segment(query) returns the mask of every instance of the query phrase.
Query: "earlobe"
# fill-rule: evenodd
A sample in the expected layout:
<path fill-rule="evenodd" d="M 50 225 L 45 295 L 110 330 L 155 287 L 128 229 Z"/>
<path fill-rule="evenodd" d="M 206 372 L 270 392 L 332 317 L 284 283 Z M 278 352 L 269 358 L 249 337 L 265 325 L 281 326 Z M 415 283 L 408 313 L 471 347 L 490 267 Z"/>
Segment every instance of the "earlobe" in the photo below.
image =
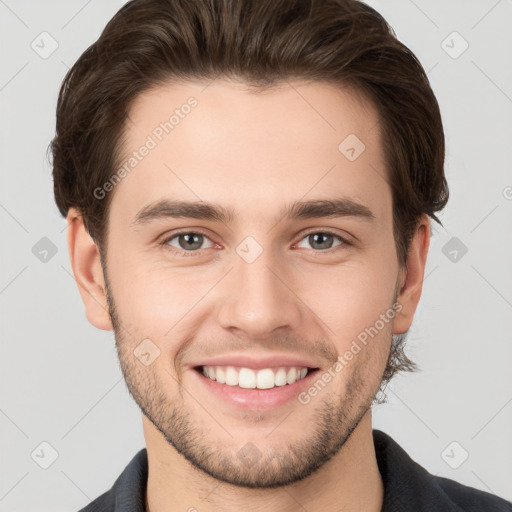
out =
<path fill-rule="evenodd" d="M 424 215 L 419 222 L 415 233 L 410 243 L 407 259 L 407 265 L 400 274 L 399 293 L 397 299 L 402 307 L 394 322 L 393 334 L 399 334 L 407 332 L 411 326 L 414 315 L 421 296 L 425 268 L 430 241 L 430 225 L 428 217 Z"/>
<path fill-rule="evenodd" d="M 67 237 L 71 266 L 78 286 L 79 292 L 84 303 L 87 318 L 91 324 L 100 329 L 107 330 L 112 330 L 113 328 L 108 309 L 104 276 L 98 248 L 85 227 L 81 213 L 75 208 L 70 208 L 67 216 L 68 230 Z"/>

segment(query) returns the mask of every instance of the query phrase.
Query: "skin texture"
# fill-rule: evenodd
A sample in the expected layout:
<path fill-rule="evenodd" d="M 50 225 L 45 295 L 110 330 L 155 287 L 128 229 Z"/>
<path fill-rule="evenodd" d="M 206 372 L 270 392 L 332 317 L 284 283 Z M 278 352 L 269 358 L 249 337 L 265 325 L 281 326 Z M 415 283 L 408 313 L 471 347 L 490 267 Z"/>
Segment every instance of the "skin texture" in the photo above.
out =
<path fill-rule="evenodd" d="M 149 463 L 147 506 L 152 512 L 168 510 L 298 510 L 299 504 L 308 510 L 380 511 L 384 492 L 373 445 L 370 406 L 378 390 L 390 350 L 392 335 L 408 331 L 420 297 L 430 237 L 428 217 L 422 217 L 410 247 L 406 269 L 399 269 L 392 229 L 392 196 L 385 172 L 377 112 L 358 95 L 325 83 L 285 83 L 267 92 L 250 93 L 238 82 L 219 80 L 211 83 L 190 82 L 161 86 L 139 96 L 131 109 L 124 143 L 127 159 L 163 121 L 193 95 L 198 104 L 114 187 L 108 223 L 108 243 L 103 270 L 98 249 L 85 229 L 79 211 L 70 209 L 68 240 L 71 262 L 90 323 L 101 329 L 114 329 L 121 367 L 129 389 L 141 409 Z M 228 354 L 259 356 L 282 354 L 310 358 L 325 373 L 348 348 L 353 340 L 398 301 L 402 308 L 307 405 L 294 399 L 272 410 L 243 410 L 212 395 L 191 365 L 202 358 Z M 185 218 L 165 218 L 134 225 L 135 214 L 150 203 L 164 198 L 211 202 L 233 210 L 235 216 L 229 223 Z M 290 219 L 280 217 L 281 209 L 295 201 L 346 197 L 367 206 L 375 214 L 373 222 L 357 217 Z M 199 250 L 184 255 L 179 236 L 161 243 L 182 230 L 206 235 Z M 365 143 L 365 151 L 352 162 L 337 147 L 351 133 Z M 143 365 L 133 352 L 148 337 L 161 353 L 150 365 Z M 236 248 L 250 235 L 263 250 L 251 264 L 238 255 Z M 336 235 L 325 240 L 333 246 L 325 250 L 306 235 L 327 231 Z M 239 456 L 250 449 L 252 460 Z"/>

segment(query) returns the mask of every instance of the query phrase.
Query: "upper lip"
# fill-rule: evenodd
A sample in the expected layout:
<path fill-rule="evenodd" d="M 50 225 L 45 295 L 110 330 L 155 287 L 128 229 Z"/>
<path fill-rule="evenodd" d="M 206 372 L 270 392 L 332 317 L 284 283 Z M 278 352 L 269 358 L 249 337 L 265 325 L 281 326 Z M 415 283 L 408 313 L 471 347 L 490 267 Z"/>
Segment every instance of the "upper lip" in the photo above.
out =
<path fill-rule="evenodd" d="M 313 368 L 318 368 L 319 364 L 312 360 L 291 355 L 281 354 L 276 354 L 259 357 L 237 354 L 223 355 L 195 362 L 190 366 L 193 368 L 200 366 L 227 366 L 242 367 L 254 369 L 261 369 L 275 367 L 290 367 Z"/>

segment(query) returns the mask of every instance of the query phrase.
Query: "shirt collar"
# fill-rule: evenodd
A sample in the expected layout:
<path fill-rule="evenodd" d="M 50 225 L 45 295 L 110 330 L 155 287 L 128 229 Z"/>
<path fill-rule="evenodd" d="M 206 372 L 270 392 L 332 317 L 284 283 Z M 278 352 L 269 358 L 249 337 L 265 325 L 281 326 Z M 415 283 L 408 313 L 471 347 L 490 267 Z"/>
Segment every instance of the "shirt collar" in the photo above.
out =
<path fill-rule="evenodd" d="M 440 478 L 431 475 L 428 471 L 411 459 L 401 446 L 388 435 L 377 429 L 372 430 L 378 467 L 383 481 L 385 495 L 381 512 L 401 512 L 435 510 L 439 512 L 460 512 L 461 509 L 453 504 L 439 484 Z M 109 491 L 101 497 L 103 508 L 91 508 L 91 512 L 113 511 L 118 512 L 145 512 L 145 497 L 148 474 L 148 464 L 147 451 L 144 447 L 132 459 Z"/>

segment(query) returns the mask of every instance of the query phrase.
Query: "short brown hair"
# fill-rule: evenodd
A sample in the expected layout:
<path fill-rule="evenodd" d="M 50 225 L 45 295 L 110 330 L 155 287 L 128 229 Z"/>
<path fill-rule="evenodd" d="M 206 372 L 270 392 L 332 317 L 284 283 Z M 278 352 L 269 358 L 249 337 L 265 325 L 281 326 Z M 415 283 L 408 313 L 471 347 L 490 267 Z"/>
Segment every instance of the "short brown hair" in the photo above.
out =
<path fill-rule="evenodd" d="M 211 80 L 219 76 L 234 78 L 256 88 L 266 88 L 294 78 L 317 81 L 328 81 L 360 92 L 375 105 L 378 111 L 388 174 L 387 180 L 392 189 L 394 238 L 400 264 L 405 266 L 409 243 L 420 216 L 425 213 L 440 223 L 435 214 L 444 207 L 448 199 L 448 188 L 444 173 L 444 134 L 439 107 L 424 70 L 414 54 L 397 39 L 393 30 L 378 12 L 358 0 L 131 0 L 122 7 L 106 26 L 98 40 L 87 49 L 68 72 L 61 87 L 57 107 L 56 135 L 51 144 L 55 199 L 61 214 L 66 216 L 70 206 L 81 210 L 86 227 L 100 249 L 106 244 L 108 209 L 113 193 L 100 200 L 92 192 L 110 179 L 119 164 L 126 118 L 131 105 L 137 96 L 155 85 L 190 79 Z"/>
<path fill-rule="evenodd" d="M 77 207 L 81 212 L 86 228 L 98 246 L 104 266 L 109 207 L 112 192 L 100 201 L 93 192 L 110 180 L 119 164 L 127 115 L 135 98 L 152 87 L 188 79 L 209 81 L 220 76 L 237 80 L 254 89 L 265 89 L 292 79 L 329 82 L 354 91 L 376 107 L 379 117 L 388 182 L 392 190 L 394 239 L 400 265 L 405 266 L 410 241 L 421 215 L 426 214 L 441 224 L 435 213 L 443 209 L 448 199 L 448 188 L 444 173 L 444 133 L 439 107 L 424 70 L 414 54 L 397 39 L 393 30 L 378 12 L 358 0 L 131 0 L 123 6 L 107 25 L 98 40 L 86 50 L 66 75 L 58 97 L 56 135 L 50 145 L 53 158 L 54 193 L 59 210 L 66 217 L 69 207 Z M 399 371 L 414 371 L 418 366 L 403 353 L 406 334 L 394 336 L 380 390 Z"/>

